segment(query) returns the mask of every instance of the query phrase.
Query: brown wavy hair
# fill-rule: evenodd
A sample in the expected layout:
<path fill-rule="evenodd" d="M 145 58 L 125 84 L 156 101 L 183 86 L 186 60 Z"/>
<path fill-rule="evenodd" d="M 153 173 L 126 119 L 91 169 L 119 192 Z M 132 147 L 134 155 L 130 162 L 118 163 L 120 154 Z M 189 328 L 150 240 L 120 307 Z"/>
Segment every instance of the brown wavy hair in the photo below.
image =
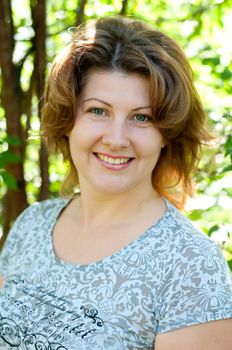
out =
<path fill-rule="evenodd" d="M 120 17 L 108 17 L 87 22 L 76 29 L 70 42 L 54 61 L 47 83 L 45 93 L 45 102 L 42 111 L 42 133 L 46 140 L 48 147 L 54 151 L 61 152 L 70 165 L 69 172 L 62 186 L 61 194 L 72 194 L 78 184 L 78 174 L 71 158 L 67 134 L 71 131 L 75 122 L 78 98 L 85 85 L 85 79 L 90 68 L 95 68 L 113 71 L 117 70 L 129 73 L 137 73 L 146 76 L 150 79 L 150 96 L 154 119 L 154 125 L 158 127 L 164 138 L 166 145 L 161 151 L 160 157 L 152 175 L 153 186 L 158 193 L 166 197 L 178 207 L 182 208 L 187 195 L 193 195 L 193 175 L 197 168 L 203 145 L 211 138 L 204 126 L 205 122 L 205 115 L 202 104 L 194 86 L 192 70 L 184 53 L 177 43 L 165 34 L 138 20 Z"/>

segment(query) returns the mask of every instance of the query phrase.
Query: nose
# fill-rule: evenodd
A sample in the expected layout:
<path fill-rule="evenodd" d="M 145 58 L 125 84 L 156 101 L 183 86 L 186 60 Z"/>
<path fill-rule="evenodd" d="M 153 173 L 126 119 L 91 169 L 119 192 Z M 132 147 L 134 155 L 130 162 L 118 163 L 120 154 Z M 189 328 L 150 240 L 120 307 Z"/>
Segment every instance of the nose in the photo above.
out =
<path fill-rule="evenodd" d="M 104 134 L 102 138 L 102 142 L 113 150 L 117 150 L 119 149 L 128 147 L 130 145 L 129 136 L 126 123 L 122 121 L 112 120 L 110 124 L 107 125 L 107 129 Z"/>

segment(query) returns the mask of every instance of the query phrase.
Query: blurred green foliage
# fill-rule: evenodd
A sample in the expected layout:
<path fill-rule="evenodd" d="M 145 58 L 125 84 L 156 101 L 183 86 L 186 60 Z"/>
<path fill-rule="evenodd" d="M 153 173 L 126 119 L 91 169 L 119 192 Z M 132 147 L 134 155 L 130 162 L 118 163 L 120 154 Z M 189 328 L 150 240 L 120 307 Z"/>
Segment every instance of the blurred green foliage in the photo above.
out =
<path fill-rule="evenodd" d="M 4 138 L 0 139 L 0 151 L 1 149 L 0 156 L 0 177 L 6 187 L 10 188 L 14 190 L 17 190 L 17 184 L 16 180 L 7 170 L 7 166 L 10 164 L 16 164 L 20 162 L 20 157 L 9 149 L 9 145 L 15 146 L 21 144 L 21 140 L 13 136 L 7 135 Z"/>
<path fill-rule="evenodd" d="M 177 40 L 184 49 L 191 63 L 194 72 L 197 88 L 202 99 L 209 117 L 209 126 L 216 136 L 212 144 L 212 149 L 205 150 L 196 179 L 197 194 L 195 199 L 188 201 L 186 215 L 215 240 L 221 244 L 230 266 L 232 267 L 232 176 L 232 113 L 231 109 L 232 101 L 232 46 L 229 39 L 232 34 L 231 26 L 232 18 L 232 0 L 226 0 L 188 0 L 162 0 L 158 1 L 148 0 L 143 1 L 135 0 L 128 1 L 127 15 L 147 21 Z M 77 9 L 77 2 L 73 0 L 47 0 L 47 41 L 48 69 L 53 58 L 57 53 L 70 39 L 71 29 L 75 24 Z M 25 57 L 23 65 L 22 86 L 27 89 L 33 69 L 31 55 L 25 56 L 32 44 L 33 32 L 28 0 L 17 1 L 13 0 L 13 13 L 15 25 L 15 39 L 17 44 L 13 59 L 18 62 Z M 32 112 L 30 133 L 27 143 L 25 164 L 24 164 L 28 198 L 29 203 L 36 201 L 40 182 L 40 172 L 38 158 L 40 144 L 39 133 L 39 122 L 35 108 Z M 6 123 L 2 109 L 0 107 L 0 199 L 4 194 L 7 186 L 14 188 L 16 184 L 10 174 L 6 172 L 7 163 L 20 161 L 17 156 L 8 150 L 8 145 L 19 140 L 14 140 L 6 134 Z M 122 2 L 118 0 L 88 0 L 85 9 L 85 20 L 96 17 L 114 15 L 120 12 Z M 66 170 L 60 157 L 51 156 L 49 170 L 52 196 L 57 196 L 60 185 Z M 22 115 L 22 124 L 26 121 Z M 35 99 L 34 106 L 38 103 Z"/>

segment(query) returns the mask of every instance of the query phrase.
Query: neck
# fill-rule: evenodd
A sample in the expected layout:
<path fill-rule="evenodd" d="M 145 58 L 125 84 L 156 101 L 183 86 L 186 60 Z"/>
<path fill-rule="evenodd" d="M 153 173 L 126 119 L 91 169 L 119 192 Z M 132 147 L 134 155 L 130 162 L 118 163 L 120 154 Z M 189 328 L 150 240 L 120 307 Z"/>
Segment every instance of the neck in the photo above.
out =
<path fill-rule="evenodd" d="M 143 188 L 143 191 L 137 191 L 132 189 L 130 192 L 116 194 L 106 193 L 105 194 L 93 192 L 90 189 L 86 190 L 81 189 L 81 195 L 78 199 L 78 210 L 84 227 L 97 227 L 117 225 L 125 223 L 141 215 L 151 208 L 155 208 L 155 206 L 161 206 L 162 200 L 152 187 L 148 189 Z"/>

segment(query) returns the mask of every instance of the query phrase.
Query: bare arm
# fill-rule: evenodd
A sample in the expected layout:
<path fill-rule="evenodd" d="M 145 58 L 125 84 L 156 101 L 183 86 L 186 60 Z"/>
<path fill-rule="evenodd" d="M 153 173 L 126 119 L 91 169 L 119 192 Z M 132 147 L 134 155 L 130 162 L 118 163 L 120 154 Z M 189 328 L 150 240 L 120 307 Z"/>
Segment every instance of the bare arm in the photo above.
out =
<path fill-rule="evenodd" d="M 214 321 L 194 326 L 192 326 L 169 332 L 157 335 L 156 339 L 155 350 L 217 350 L 227 350 L 232 349 L 232 318 L 223 320 Z"/>
<path fill-rule="evenodd" d="M 4 283 L 4 279 L 1 275 L 0 277 L 0 289 L 3 285 Z"/>

